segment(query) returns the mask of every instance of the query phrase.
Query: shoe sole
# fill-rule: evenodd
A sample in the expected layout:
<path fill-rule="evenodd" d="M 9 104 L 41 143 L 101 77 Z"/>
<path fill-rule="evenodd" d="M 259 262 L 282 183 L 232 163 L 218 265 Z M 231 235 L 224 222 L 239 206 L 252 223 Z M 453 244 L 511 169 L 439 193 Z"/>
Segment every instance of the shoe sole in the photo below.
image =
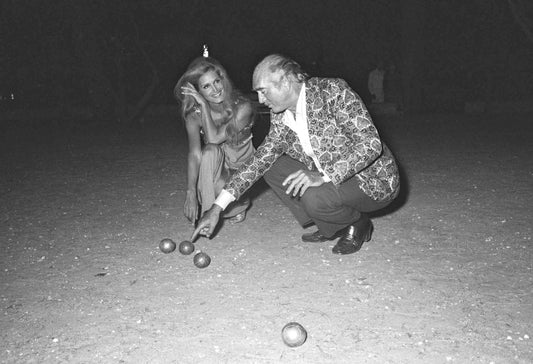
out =
<path fill-rule="evenodd" d="M 302 237 L 301 241 L 308 243 L 320 243 L 325 242 L 329 240 L 331 239 L 325 239 L 327 238 L 315 240 L 316 239 L 307 239 Z"/>

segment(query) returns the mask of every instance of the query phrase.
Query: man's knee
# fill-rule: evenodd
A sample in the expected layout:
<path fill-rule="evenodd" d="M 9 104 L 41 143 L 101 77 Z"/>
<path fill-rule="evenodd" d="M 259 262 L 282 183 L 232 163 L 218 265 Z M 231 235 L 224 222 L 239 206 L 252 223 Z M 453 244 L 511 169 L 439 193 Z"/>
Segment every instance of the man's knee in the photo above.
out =
<path fill-rule="evenodd" d="M 275 184 L 275 180 L 279 179 L 279 175 L 277 179 L 276 177 L 277 175 L 275 171 L 269 170 L 265 172 L 263 176 L 264 180 L 270 185 L 271 185 Z"/>
<path fill-rule="evenodd" d="M 263 178 L 271 187 L 276 186 L 280 186 L 283 181 L 290 172 L 284 169 L 282 163 L 280 163 L 280 158 L 273 164 L 269 170 L 264 173 Z"/>
<path fill-rule="evenodd" d="M 306 168 L 303 164 L 286 155 L 283 155 L 276 160 L 268 171 L 264 174 L 264 178 L 267 183 L 272 186 L 273 184 L 282 186 L 281 185 L 288 175 L 300 169 Z"/>
<path fill-rule="evenodd" d="M 313 215 L 314 212 L 321 213 L 337 209 L 339 206 L 336 199 L 326 190 L 318 187 L 316 188 L 310 187 L 304 194 L 301 198 L 301 201 L 306 211 L 309 215 Z"/>

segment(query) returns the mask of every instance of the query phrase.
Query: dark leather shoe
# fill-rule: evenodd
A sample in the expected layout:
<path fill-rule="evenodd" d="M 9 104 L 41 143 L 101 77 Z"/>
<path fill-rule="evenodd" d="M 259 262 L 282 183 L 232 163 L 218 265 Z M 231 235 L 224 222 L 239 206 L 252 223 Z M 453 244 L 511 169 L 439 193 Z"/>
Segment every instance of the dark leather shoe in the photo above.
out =
<path fill-rule="evenodd" d="M 373 225 L 370 219 L 366 216 L 358 220 L 355 224 L 348 227 L 337 243 L 332 249 L 333 254 L 340 254 L 345 255 L 354 253 L 360 250 L 364 242 L 370 241 L 373 230 Z"/>
<path fill-rule="evenodd" d="M 310 242 L 315 243 L 324 242 L 332 239 L 330 239 L 323 235 L 322 235 L 318 230 L 313 233 L 309 233 L 303 234 L 301 238 L 303 242 Z"/>

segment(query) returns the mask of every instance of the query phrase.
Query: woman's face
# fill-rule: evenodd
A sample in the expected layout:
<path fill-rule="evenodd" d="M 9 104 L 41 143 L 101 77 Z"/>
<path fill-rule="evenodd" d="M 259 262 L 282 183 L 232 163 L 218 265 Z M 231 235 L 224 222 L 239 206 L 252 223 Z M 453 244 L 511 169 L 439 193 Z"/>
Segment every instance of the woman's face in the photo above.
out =
<path fill-rule="evenodd" d="M 210 70 L 204 74 L 199 78 L 198 85 L 199 93 L 210 103 L 214 103 L 218 104 L 223 102 L 225 95 L 225 91 L 222 79 L 214 70 Z"/>

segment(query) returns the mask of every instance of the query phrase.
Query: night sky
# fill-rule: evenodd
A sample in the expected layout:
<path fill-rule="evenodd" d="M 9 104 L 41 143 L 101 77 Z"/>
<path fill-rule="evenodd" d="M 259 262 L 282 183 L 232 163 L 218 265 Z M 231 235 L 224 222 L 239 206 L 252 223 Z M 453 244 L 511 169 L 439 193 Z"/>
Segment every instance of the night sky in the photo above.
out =
<path fill-rule="evenodd" d="M 268 53 L 284 53 L 299 61 L 310 74 L 344 78 L 367 100 L 366 77 L 378 60 L 395 65 L 400 72 L 404 91 L 409 94 L 413 110 L 448 108 L 452 110 L 465 100 L 523 100 L 533 95 L 533 41 L 524 29 L 524 18 L 531 31 L 533 20 L 533 6 L 526 0 L 501 1 L 423 0 L 388 1 L 366 0 L 263 0 L 159 0 L 131 1 L 107 0 L 81 1 L 65 0 L 50 1 L 1 0 L 1 94 L 15 93 L 18 107 L 76 105 L 98 108 L 107 116 L 118 102 L 136 104 L 151 86 L 150 103 L 164 104 L 173 103 L 172 88 L 190 61 L 201 54 L 203 44 L 207 44 L 211 54 L 225 65 L 236 86 L 245 92 L 250 92 L 253 66 Z M 511 3 L 519 8 L 523 26 L 511 10 Z"/>

